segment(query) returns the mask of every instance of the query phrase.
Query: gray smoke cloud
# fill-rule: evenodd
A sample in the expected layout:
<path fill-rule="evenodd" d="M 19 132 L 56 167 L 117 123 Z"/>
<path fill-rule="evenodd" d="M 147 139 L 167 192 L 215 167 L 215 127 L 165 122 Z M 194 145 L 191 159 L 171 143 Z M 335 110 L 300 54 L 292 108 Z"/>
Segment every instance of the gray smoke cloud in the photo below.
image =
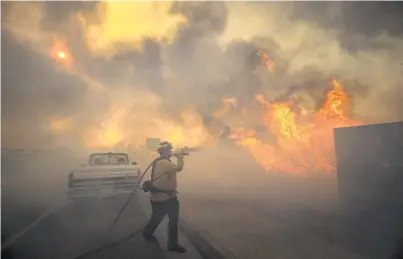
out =
<path fill-rule="evenodd" d="M 50 199 L 65 194 L 68 170 L 80 159 L 85 159 L 87 151 L 80 154 L 79 148 L 100 148 L 118 144 L 143 144 L 146 137 L 159 137 L 179 144 L 200 145 L 215 137 L 226 122 L 254 128 L 260 124 L 260 105 L 253 102 L 256 94 L 263 94 L 268 101 L 283 101 L 295 97 L 305 109 L 319 109 L 334 77 L 341 81 L 351 99 L 351 117 L 371 122 L 402 120 L 403 45 L 401 3 L 275 2 L 246 3 L 236 2 L 145 2 L 141 3 L 55 2 L 2 2 L 2 146 L 27 149 L 67 147 L 75 151 L 57 154 L 29 155 L 25 158 L 3 154 L 2 168 L 8 219 L 14 221 L 14 213 L 24 214 L 22 210 L 47 206 Z M 289 252 L 289 230 L 303 225 L 294 212 L 300 207 L 331 207 L 336 204 L 337 183 L 286 178 L 269 178 L 246 150 L 205 150 L 188 157 L 185 171 L 180 177 L 184 216 L 209 229 L 218 229 L 239 251 L 244 250 L 243 258 L 254 257 L 258 243 L 265 231 L 268 238 L 263 246 L 274 253 L 281 250 Z M 276 224 L 267 215 L 273 208 L 296 216 L 280 223 L 286 227 L 274 232 L 266 228 Z M 275 62 L 273 73 L 262 67 L 256 68 L 256 51 L 263 47 Z M 215 119 L 215 111 L 222 109 L 222 98 L 237 98 L 237 107 L 227 112 L 228 117 Z M 310 229 L 301 233 L 300 249 L 321 248 L 325 242 L 317 243 L 306 237 L 315 232 Z M 259 216 L 253 217 L 247 203 L 252 204 L 250 209 L 262 211 L 262 204 L 268 205 Z M 130 156 L 143 166 L 150 162 L 139 155 Z M 206 215 L 206 205 L 221 208 L 225 202 L 225 209 L 212 210 Z M 58 51 L 64 51 L 68 58 L 60 60 L 57 56 Z M 327 249 L 334 251 L 334 242 Z M 102 211 L 101 215 L 116 216 Z M 271 257 L 262 253 L 261 258 Z"/>
<path fill-rule="evenodd" d="M 59 2 L 13 3 L 2 3 L 2 104 L 3 146 L 36 147 L 43 145 L 88 146 L 94 136 L 101 133 L 121 136 L 116 139 L 112 136 L 109 142 L 141 143 L 151 133 L 164 138 L 186 132 L 186 142 L 197 136 L 206 141 L 212 133 L 207 125 L 215 111 L 221 108 L 223 98 L 236 97 L 239 106 L 249 106 L 257 94 L 264 94 L 267 100 L 275 101 L 296 98 L 307 108 L 319 108 L 334 76 L 341 81 L 352 100 L 351 116 L 364 117 L 370 122 L 400 120 L 403 68 L 402 32 L 399 3 L 271 3 L 177 2 L 162 11 L 165 16 L 159 23 L 170 23 L 171 17 L 180 17 L 183 22 L 174 22 L 161 37 L 158 27 L 133 19 L 123 24 L 113 24 L 112 5 L 105 3 L 81 3 Z M 63 43 L 73 61 L 68 68 L 61 66 L 50 53 L 55 41 Z M 263 47 L 275 61 L 275 71 L 271 73 L 256 66 L 255 51 Z M 140 30 L 137 40 L 134 33 L 119 33 L 119 26 Z M 145 10 L 150 13 L 161 10 L 161 6 L 150 3 L 151 8 Z M 163 131 L 161 125 L 168 125 L 170 132 Z M 94 42 L 106 48 L 95 48 Z M 156 30 L 156 34 L 143 32 Z M 141 26 L 150 28 L 140 31 Z"/>

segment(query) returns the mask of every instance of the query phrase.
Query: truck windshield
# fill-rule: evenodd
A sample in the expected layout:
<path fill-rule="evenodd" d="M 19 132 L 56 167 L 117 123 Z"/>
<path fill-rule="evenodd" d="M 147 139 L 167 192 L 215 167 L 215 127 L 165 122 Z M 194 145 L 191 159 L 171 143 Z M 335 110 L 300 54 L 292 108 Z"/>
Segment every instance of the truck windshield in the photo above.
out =
<path fill-rule="evenodd" d="M 94 154 L 92 155 L 91 155 L 89 163 L 91 165 L 99 165 L 118 164 L 129 164 L 128 154 Z"/>

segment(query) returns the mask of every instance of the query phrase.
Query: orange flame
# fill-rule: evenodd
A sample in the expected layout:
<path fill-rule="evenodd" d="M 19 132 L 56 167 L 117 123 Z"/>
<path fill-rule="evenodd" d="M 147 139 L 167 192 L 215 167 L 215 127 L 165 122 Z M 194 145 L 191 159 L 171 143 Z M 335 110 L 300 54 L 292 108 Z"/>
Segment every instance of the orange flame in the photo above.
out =
<path fill-rule="evenodd" d="M 236 107 L 237 101 L 235 98 L 231 97 L 232 98 L 223 98 L 222 101 L 222 108 L 212 114 L 216 118 L 220 118 L 227 114 L 230 109 L 234 107 Z"/>
<path fill-rule="evenodd" d="M 260 61 L 261 65 L 266 66 L 268 70 L 268 71 L 272 72 L 274 68 L 274 60 L 271 59 L 266 51 L 262 48 L 260 48 L 259 50 L 258 48 L 257 54 L 260 58 Z"/>
<path fill-rule="evenodd" d="M 348 105 L 348 96 L 340 83 L 335 78 L 332 82 L 333 89 L 327 93 L 327 98 L 320 111 L 314 111 L 307 115 L 302 115 L 299 107 L 293 102 L 288 102 L 268 103 L 262 95 L 257 96 L 257 100 L 263 105 L 265 110 L 263 120 L 268 135 L 275 138 L 275 143 L 266 143 L 262 140 L 256 138 L 255 132 L 239 128 L 233 129 L 233 133 L 230 137 L 239 145 L 247 149 L 255 159 L 263 168 L 272 173 L 283 173 L 303 176 L 307 176 L 315 174 L 334 174 L 335 170 L 335 162 L 333 136 L 333 128 L 338 127 L 357 125 L 362 123 L 351 120 L 345 117 Z"/>

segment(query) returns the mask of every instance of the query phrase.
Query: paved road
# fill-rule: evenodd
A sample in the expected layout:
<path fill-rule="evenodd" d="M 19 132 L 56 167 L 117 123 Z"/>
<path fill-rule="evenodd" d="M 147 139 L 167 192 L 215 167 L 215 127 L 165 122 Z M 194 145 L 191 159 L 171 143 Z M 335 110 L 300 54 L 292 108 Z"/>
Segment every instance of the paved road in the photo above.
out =
<path fill-rule="evenodd" d="M 258 188 L 255 193 L 249 191 L 242 186 L 220 187 L 198 184 L 197 188 L 182 189 L 181 194 L 182 215 L 194 228 L 205 229 L 221 243 L 228 248 L 240 258 L 247 259 L 264 259 L 268 258 L 285 259 L 301 258 L 318 259 L 326 258 L 331 259 L 368 259 L 372 258 L 381 259 L 388 258 L 392 243 L 388 229 L 399 225 L 389 219 L 389 224 L 383 224 L 377 216 L 383 213 L 365 214 L 352 216 L 339 210 L 331 196 L 331 188 L 324 182 L 322 188 L 312 186 L 303 190 L 309 184 L 303 183 L 283 183 L 276 188 L 284 191 L 275 190 L 273 185 L 267 182 L 268 189 Z"/>
<path fill-rule="evenodd" d="M 51 214 L 47 219 L 40 223 L 25 235 L 14 243 L 10 248 L 13 258 L 42 259 L 52 258 L 63 259 L 72 259 L 90 250 L 124 239 L 132 233 L 141 228 L 147 219 L 143 209 L 139 206 L 136 200 L 129 205 L 127 210 L 112 230 L 108 228 L 124 202 L 124 199 L 116 200 L 111 199 L 101 202 L 95 203 L 81 204 L 81 206 L 74 207 L 70 204 L 65 206 Z M 164 258 L 164 252 L 154 243 L 146 243 L 138 233 L 131 238 L 120 244 L 90 255 L 83 258 L 96 258 L 117 258 L 155 259 Z"/>
<path fill-rule="evenodd" d="M 249 165 L 237 170 L 219 170 L 209 165 L 214 163 L 205 163 L 198 165 L 202 170 L 196 171 L 197 167 L 192 168 L 190 157 L 185 172 L 181 172 L 179 193 L 181 205 L 181 216 L 196 229 L 205 230 L 213 236 L 216 242 L 230 249 L 241 259 L 264 259 L 268 258 L 283 259 L 305 258 L 314 259 L 331 258 L 359 259 L 368 258 L 358 254 L 342 240 L 352 237 L 345 224 L 334 213 L 335 182 L 312 181 L 310 178 L 307 182 L 268 179 L 262 174 L 255 174 Z M 108 226 L 117 214 L 125 199 L 103 203 L 91 203 L 75 212 L 70 205 L 59 210 L 12 246 L 14 258 L 43 259 L 52 258 L 71 259 L 87 251 L 123 238 L 140 227 L 146 220 L 146 216 L 134 200 L 112 232 L 108 231 Z M 138 235 L 120 245 L 92 255 L 86 258 L 163 258 L 163 253 L 158 247 L 145 244 Z M 26 199 L 26 181 L 18 185 L 6 181 L 12 189 L 22 191 L 23 197 L 20 201 Z M 58 186 L 65 186 L 65 176 L 57 178 L 51 181 L 46 177 L 42 177 L 53 184 L 59 182 L 61 183 L 51 190 L 63 190 Z M 23 208 L 35 214 L 40 213 L 34 208 L 43 207 L 30 199 L 31 208 Z M 21 212 L 17 207 L 24 207 L 14 199 L 10 199 L 9 204 L 14 206 L 13 210 Z M 48 190 L 34 201 L 50 196 Z M 26 178 L 31 174 L 25 174 L 21 179 L 29 179 L 30 184 L 36 177 Z M 10 171 L 17 172 L 27 170 L 21 167 Z M 37 169 L 38 174 L 47 171 Z M 2 230 L 5 228 L 2 214 Z M 9 217 L 6 225 L 14 219 Z M 38 188 L 29 193 L 38 193 Z M 44 187 L 38 180 L 36 185 Z M 8 230 L 17 228 L 6 226 Z M 52 171 L 59 172 L 52 167 Z"/>

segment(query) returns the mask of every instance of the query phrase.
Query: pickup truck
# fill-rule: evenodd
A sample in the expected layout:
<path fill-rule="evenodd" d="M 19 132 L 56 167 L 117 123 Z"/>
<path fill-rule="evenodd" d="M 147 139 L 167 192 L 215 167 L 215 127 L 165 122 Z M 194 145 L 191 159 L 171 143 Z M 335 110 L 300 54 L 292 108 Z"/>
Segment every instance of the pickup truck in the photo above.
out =
<path fill-rule="evenodd" d="M 82 198 L 87 198 L 91 197 L 96 198 L 100 198 L 131 193 L 137 184 L 141 176 L 141 171 L 136 162 L 130 162 L 129 157 L 126 153 L 121 153 L 110 152 L 106 153 L 94 153 L 89 156 L 88 164 L 84 165 L 79 168 L 74 169 L 69 172 L 68 179 L 68 185 L 67 198 L 76 200 Z"/>

